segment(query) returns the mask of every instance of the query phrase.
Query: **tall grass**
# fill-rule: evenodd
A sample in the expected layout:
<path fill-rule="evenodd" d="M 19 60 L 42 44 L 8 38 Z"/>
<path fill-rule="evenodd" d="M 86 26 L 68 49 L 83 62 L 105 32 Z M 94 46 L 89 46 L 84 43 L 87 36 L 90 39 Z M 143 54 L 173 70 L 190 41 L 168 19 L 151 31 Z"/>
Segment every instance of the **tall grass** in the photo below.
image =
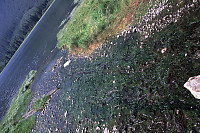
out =
<path fill-rule="evenodd" d="M 43 97 L 38 99 L 33 103 L 33 107 L 35 111 L 42 109 L 47 101 L 50 99 L 50 95 L 47 95 L 43 96 Z"/>
<path fill-rule="evenodd" d="M 35 117 L 33 116 L 25 120 L 22 119 L 22 116 L 31 99 L 32 93 L 30 87 L 34 79 L 36 72 L 37 71 L 32 70 L 26 78 L 21 87 L 19 90 L 18 94 L 13 99 L 9 109 L 8 110 L 0 124 L 0 131 L 4 133 L 5 132 L 16 132 L 14 133 L 21 132 L 30 132 L 35 121 Z"/>
<path fill-rule="evenodd" d="M 125 23 L 127 15 L 130 12 L 134 10 L 129 8 L 137 5 L 138 1 L 136 0 L 94 0 L 92 1 L 88 0 L 84 0 L 75 11 L 74 15 L 64 28 L 58 33 L 58 48 L 60 48 L 64 46 L 68 46 L 70 50 L 79 49 L 86 49 L 92 44 L 100 42 L 103 40 L 116 33 L 117 30 L 119 30 L 119 27 L 122 27 L 122 23 L 126 24 Z"/>

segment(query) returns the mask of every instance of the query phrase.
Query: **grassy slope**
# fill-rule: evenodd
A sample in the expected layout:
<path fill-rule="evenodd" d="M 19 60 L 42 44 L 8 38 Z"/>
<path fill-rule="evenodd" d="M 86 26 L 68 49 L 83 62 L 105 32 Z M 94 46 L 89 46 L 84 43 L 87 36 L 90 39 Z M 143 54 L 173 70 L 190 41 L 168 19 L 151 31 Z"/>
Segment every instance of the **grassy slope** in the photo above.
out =
<path fill-rule="evenodd" d="M 30 132 L 35 121 L 35 116 L 29 117 L 28 119 L 24 120 L 22 120 L 22 116 L 31 99 L 32 93 L 30 87 L 34 79 L 36 73 L 37 72 L 32 70 L 26 78 L 21 87 L 19 90 L 18 94 L 13 99 L 9 109 L 8 110 L 0 124 L 0 131 L 4 133 L 5 132 L 13 132 L 17 133 L 24 132 Z"/>
<path fill-rule="evenodd" d="M 130 18 L 132 18 L 133 12 L 135 8 L 138 4 L 138 0 L 96 0 L 92 1 L 88 0 L 83 0 L 83 1 L 77 9 L 74 15 L 64 28 L 59 32 L 58 37 L 58 45 L 56 45 L 60 48 L 67 45 L 69 49 L 74 51 L 78 49 L 80 51 L 75 51 L 78 52 L 88 49 L 89 46 L 92 47 L 91 45 L 99 44 L 102 41 L 108 38 L 109 37 L 114 35 L 130 21 Z"/>
<path fill-rule="evenodd" d="M 195 53 L 199 48 L 200 19 L 199 12 L 199 7 L 196 3 L 193 8 L 184 12 L 181 19 L 177 22 L 171 24 L 142 42 L 139 41 L 140 34 L 131 34 L 126 37 L 121 37 L 117 40 L 111 40 L 113 44 L 109 43 L 103 45 L 101 49 L 94 51 L 90 58 L 80 59 L 73 63 L 62 72 L 67 77 L 73 76 L 73 82 L 72 87 L 66 90 L 61 100 L 61 108 L 68 113 L 66 119 L 70 125 L 72 131 L 82 130 L 90 132 L 95 131 L 98 129 L 103 131 L 106 127 L 110 130 L 116 129 L 120 131 L 137 132 L 196 132 L 200 131 L 199 119 L 200 113 L 200 102 L 191 95 L 190 92 L 183 87 L 184 82 L 191 76 L 200 74 L 199 63 L 199 59 L 195 57 Z M 173 2 L 171 10 L 177 10 L 176 2 Z M 162 54 L 161 51 L 163 48 L 167 48 L 166 52 Z"/>

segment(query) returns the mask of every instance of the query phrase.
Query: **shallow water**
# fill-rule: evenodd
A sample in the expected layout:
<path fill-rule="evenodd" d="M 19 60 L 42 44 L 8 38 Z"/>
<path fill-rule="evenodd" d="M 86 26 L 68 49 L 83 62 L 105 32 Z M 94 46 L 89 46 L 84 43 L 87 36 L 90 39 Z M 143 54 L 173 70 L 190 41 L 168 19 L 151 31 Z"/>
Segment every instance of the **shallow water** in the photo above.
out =
<path fill-rule="evenodd" d="M 0 76 L 0 86 L 1 90 L 0 103 L 0 120 L 2 119 L 5 113 L 9 106 L 9 104 L 19 88 L 21 84 L 24 80 L 26 75 L 28 74 L 30 70 L 37 70 L 38 72 L 36 76 L 36 80 L 37 82 L 37 77 L 40 77 L 43 73 L 45 69 L 52 60 L 56 55 L 58 51 L 55 47 L 57 42 L 56 36 L 58 32 L 60 27 L 59 27 L 63 19 L 66 19 L 75 6 L 73 3 L 73 0 L 64 1 L 62 0 L 56 0 L 55 2 L 50 9 L 45 15 L 35 29 L 26 40 L 22 45 L 9 63 L 4 70 Z"/>

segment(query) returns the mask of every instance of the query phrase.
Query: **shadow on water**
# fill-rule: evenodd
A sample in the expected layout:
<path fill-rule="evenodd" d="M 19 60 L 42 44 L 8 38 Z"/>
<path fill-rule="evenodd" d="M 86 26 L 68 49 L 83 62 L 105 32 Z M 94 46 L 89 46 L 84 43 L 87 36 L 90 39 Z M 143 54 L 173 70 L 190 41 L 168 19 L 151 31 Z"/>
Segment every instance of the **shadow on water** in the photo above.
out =
<path fill-rule="evenodd" d="M 5 113 L 8 108 L 11 101 L 13 97 L 16 93 L 30 70 L 37 70 L 38 72 L 36 76 L 36 80 L 37 82 L 37 77 L 39 78 L 40 76 L 51 61 L 56 55 L 58 51 L 56 47 L 56 45 L 57 41 L 56 36 L 61 27 L 59 27 L 59 26 L 64 18 L 65 20 L 68 16 L 65 14 L 69 14 L 73 9 L 76 5 L 73 2 L 73 0 L 64 1 L 62 0 L 56 0 L 54 4 L 52 5 L 50 9 L 44 16 L 37 26 L 36 26 L 34 30 L 22 45 L 4 70 L 0 76 L 0 87 L 1 91 L 0 102 L 0 120 L 2 119 Z"/>

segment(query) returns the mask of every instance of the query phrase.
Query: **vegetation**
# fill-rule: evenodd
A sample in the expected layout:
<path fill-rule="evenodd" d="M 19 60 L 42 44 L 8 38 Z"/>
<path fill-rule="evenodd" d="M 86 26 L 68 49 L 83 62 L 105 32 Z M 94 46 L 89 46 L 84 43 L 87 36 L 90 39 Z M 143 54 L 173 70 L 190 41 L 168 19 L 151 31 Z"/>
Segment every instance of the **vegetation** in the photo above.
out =
<path fill-rule="evenodd" d="M 33 107 L 35 111 L 40 110 L 38 109 L 43 109 L 44 106 L 46 102 L 50 99 L 50 95 L 46 95 L 42 97 L 43 98 L 38 99 L 33 103 Z"/>
<path fill-rule="evenodd" d="M 10 132 L 11 133 L 16 132 L 14 133 L 26 132 L 30 132 L 32 128 L 35 121 L 35 116 L 29 117 L 28 119 L 24 120 L 23 121 L 22 116 L 31 99 L 32 93 L 30 88 L 35 76 L 36 72 L 37 71 L 32 70 L 26 78 L 19 90 L 18 94 L 15 96 L 11 103 L 10 107 L 6 113 L 0 125 L 0 131 L 4 133 Z"/>
<path fill-rule="evenodd" d="M 32 115 L 32 116 L 28 118 L 25 120 L 20 121 L 16 126 L 15 131 L 14 129 L 14 133 L 23 133 L 21 132 L 26 133 L 30 133 L 33 127 L 34 122 L 35 124 L 35 118 L 36 120 L 35 115 Z"/>
<path fill-rule="evenodd" d="M 200 19 L 198 2 L 192 8 L 188 8 L 181 14 L 181 18 L 176 22 L 173 22 L 159 32 L 155 32 L 152 36 L 144 40 L 140 40 L 141 35 L 138 33 L 131 33 L 126 36 L 121 36 L 118 40 L 112 39 L 95 51 L 87 58 L 79 58 L 62 71 L 63 79 L 63 88 L 65 88 L 65 84 L 71 80 L 73 81 L 72 84 L 61 97 L 60 102 L 60 106 L 62 110 L 62 114 L 67 113 L 65 118 L 70 128 L 71 132 L 95 132 L 99 129 L 99 133 L 107 128 L 111 131 L 116 130 L 130 132 L 196 132 L 200 131 L 200 101 L 194 98 L 187 89 L 184 88 L 183 85 L 189 77 L 200 74 L 200 67 L 199 58 L 195 54 L 199 48 L 200 26 L 199 28 Z M 173 3 L 171 10 L 177 11 L 177 3 L 173 1 L 168 1 Z M 166 15 L 166 9 L 162 15 Z M 158 16 L 155 20 L 159 18 L 163 16 Z M 162 52 L 163 48 L 166 51 Z M 187 5 L 187 2 L 183 4 Z M 87 18 L 82 18 L 87 20 Z"/>
<path fill-rule="evenodd" d="M 84 0 L 79 6 L 76 10 L 72 18 L 71 19 L 63 29 L 59 32 L 57 37 L 58 39 L 58 48 L 60 48 L 66 46 L 71 50 L 78 52 L 80 52 L 87 49 L 87 51 L 90 45 L 90 49 L 94 44 L 98 44 L 102 41 L 109 37 L 114 35 L 124 26 L 129 22 L 132 17 L 134 9 L 138 4 L 140 2 L 137 0 L 120 0 L 122 1 L 116 0 L 94 0 L 92 1 L 88 0 Z M 78 50 L 80 51 L 75 51 Z"/>
<path fill-rule="evenodd" d="M 52 0 L 43 0 L 36 6 L 30 9 L 29 11 L 24 14 L 22 20 L 21 19 L 20 23 L 15 30 L 9 44 L 6 49 L 8 49 L 5 51 L 7 51 L 5 55 L 0 62 L 0 72 L 2 71 L 12 57 L 20 46 L 24 40 L 28 35 L 32 29 L 38 21 L 49 6 L 51 4 Z"/>

